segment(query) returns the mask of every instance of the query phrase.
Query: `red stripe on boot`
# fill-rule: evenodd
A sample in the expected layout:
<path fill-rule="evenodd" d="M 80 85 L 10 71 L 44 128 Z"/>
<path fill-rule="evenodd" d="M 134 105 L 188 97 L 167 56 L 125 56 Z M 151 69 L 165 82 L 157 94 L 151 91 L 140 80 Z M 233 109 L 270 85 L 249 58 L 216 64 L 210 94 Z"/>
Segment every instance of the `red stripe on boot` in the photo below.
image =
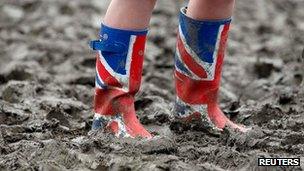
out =
<path fill-rule="evenodd" d="M 197 63 L 187 51 L 180 37 L 180 35 L 178 35 L 177 40 L 177 44 L 179 52 L 183 61 L 191 71 L 199 77 L 202 78 L 207 78 L 207 74 L 204 68 Z"/>
<path fill-rule="evenodd" d="M 146 36 L 137 36 L 136 40 L 134 43 L 132 55 L 131 60 L 132 60 L 130 68 L 129 83 L 129 91 L 131 94 L 135 94 L 139 89 L 141 83 L 142 71 L 144 55 L 144 51 L 145 47 Z"/>
<path fill-rule="evenodd" d="M 219 47 L 217 57 L 215 73 L 214 81 L 218 83 L 218 85 L 220 85 L 220 81 L 221 77 L 222 67 L 223 65 L 225 52 L 227 39 L 228 37 L 228 33 L 230 24 L 226 24 L 223 29 L 221 33 Z"/>

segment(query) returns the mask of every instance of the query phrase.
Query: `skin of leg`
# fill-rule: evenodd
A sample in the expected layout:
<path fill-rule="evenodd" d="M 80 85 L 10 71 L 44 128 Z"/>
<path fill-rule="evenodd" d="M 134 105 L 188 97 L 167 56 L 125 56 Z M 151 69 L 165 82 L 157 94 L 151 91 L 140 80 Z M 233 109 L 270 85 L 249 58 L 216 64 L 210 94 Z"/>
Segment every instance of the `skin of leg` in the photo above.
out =
<path fill-rule="evenodd" d="M 223 19 L 230 18 L 232 15 L 234 7 L 235 1 L 236 0 L 190 0 L 188 5 L 187 14 L 188 17 L 198 20 L 206 20 Z"/>
<path fill-rule="evenodd" d="M 156 0 L 112 0 L 109 6 L 105 16 L 104 19 L 104 24 L 108 26 L 120 29 L 135 30 L 145 29 L 148 27 L 152 12 L 156 2 Z"/>

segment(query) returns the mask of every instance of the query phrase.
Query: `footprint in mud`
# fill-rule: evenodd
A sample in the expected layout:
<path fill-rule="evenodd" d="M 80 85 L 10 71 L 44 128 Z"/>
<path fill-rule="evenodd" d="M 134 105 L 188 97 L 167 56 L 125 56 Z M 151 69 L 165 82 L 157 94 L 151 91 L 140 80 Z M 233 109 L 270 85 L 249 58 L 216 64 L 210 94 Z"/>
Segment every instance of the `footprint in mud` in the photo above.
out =
<path fill-rule="evenodd" d="M 251 116 L 248 120 L 253 122 L 253 124 L 263 127 L 268 126 L 267 123 L 271 120 L 275 120 L 279 119 L 284 116 L 284 114 L 282 110 L 278 107 L 274 106 L 270 104 L 266 104 L 258 111 Z"/>
<path fill-rule="evenodd" d="M 28 72 L 23 68 L 16 67 L 15 69 L 10 71 L 8 75 L 6 77 L 7 80 L 19 80 L 21 81 L 30 79 L 32 76 L 32 74 Z"/>
<path fill-rule="evenodd" d="M 42 97 L 41 101 L 39 101 L 40 109 L 44 111 L 45 115 L 45 118 L 50 121 L 54 120 L 54 119 L 59 122 L 60 128 L 63 132 L 70 132 L 70 130 L 73 130 L 73 133 L 80 134 L 84 133 L 82 132 L 84 131 L 88 131 L 90 126 L 89 125 L 89 120 L 90 120 L 89 116 L 93 116 L 91 114 L 91 109 L 86 105 L 81 102 L 74 99 L 70 99 L 60 98 L 52 96 Z"/>
<path fill-rule="evenodd" d="M 70 123 L 69 120 L 71 120 L 71 116 L 69 115 L 65 112 L 58 108 L 54 108 L 53 110 L 49 111 L 47 115 L 46 114 L 46 119 L 50 120 L 55 119 L 57 119 L 59 122 L 59 124 L 67 127 L 70 127 Z"/>
<path fill-rule="evenodd" d="M 21 62 L 18 62 L 14 63 L 10 63 L 4 67 L 0 73 L 5 79 L 1 79 L 0 80 L 1 83 L 1 80 L 6 82 L 10 80 L 16 80 L 21 81 L 28 80 L 32 79 L 35 74 L 34 73 L 41 69 L 39 64 L 36 62 L 27 62 L 19 63 Z M 1 75 L 0 77 L 1 78 Z"/>
<path fill-rule="evenodd" d="M 1 124 L 12 125 L 18 125 L 29 119 L 29 116 L 25 111 L 17 109 L 8 105 L 5 105 L 0 108 L 0 126 Z"/>
<path fill-rule="evenodd" d="M 3 90 L 2 95 L 3 100 L 4 100 L 11 103 L 18 103 L 25 99 L 27 99 L 35 96 L 36 93 L 34 88 L 32 87 L 37 87 L 32 83 L 30 83 L 26 81 L 9 81 Z"/>
<path fill-rule="evenodd" d="M 255 73 L 258 77 L 259 78 L 268 78 L 272 73 L 274 69 L 275 69 L 273 64 L 269 63 L 261 62 L 257 62 L 259 63 L 255 63 L 254 68 Z"/>

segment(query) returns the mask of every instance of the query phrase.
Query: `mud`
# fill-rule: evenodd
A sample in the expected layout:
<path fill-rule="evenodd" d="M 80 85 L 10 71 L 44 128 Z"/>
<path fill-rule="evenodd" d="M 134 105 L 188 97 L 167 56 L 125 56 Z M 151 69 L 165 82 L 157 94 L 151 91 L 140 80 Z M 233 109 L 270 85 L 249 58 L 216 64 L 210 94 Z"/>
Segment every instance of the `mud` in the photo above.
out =
<path fill-rule="evenodd" d="M 223 74 L 220 104 L 227 115 L 233 120 L 253 129 L 244 135 L 226 128 L 221 135 L 211 135 L 205 132 L 199 124 L 186 125 L 172 120 L 172 111 L 174 96 L 174 91 L 172 74 L 175 39 L 177 24 L 178 3 L 172 0 L 159 0 L 152 19 L 144 66 L 143 84 L 137 97 L 136 108 L 140 120 L 156 137 L 150 141 L 139 139 L 135 140 L 129 139 L 119 140 L 109 134 L 102 132 L 88 134 L 92 120 L 92 102 L 94 91 L 94 69 L 95 55 L 88 47 L 87 42 L 97 37 L 101 15 L 105 12 L 108 2 L 104 0 L 85 1 L 81 0 L 45 0 L 41 1 L 31 0 L 0 1 L 0 166 L 1 170 L 178 170 L 304 170 L 304 85 L 303 81 L 304 53 L 304 0 L 258 0 L 254 1 L 246 0 L 238 1 L 228 47 Z M 264 168 L 256 166 L 258 157 L 301 157 L 301 167 L 288 167 Z"/>

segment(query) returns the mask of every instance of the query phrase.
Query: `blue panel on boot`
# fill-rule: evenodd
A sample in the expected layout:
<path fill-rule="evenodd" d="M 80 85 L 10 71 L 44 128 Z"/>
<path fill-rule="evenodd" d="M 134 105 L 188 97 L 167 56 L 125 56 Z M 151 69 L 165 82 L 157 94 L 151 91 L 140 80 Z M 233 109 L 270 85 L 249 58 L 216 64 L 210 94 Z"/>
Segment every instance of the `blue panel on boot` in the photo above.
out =
<path fill-rule="evenodd" d="M 132 35 L 136 36 L 139 35 L 145 35 L 147 34 L 147 30 L 125 30 L 113 28 L 107 26 L 103 24 L 102 24 L 100 32 L 100 40 L 94 41 L 93 40 L 90 44 L 91 48 L 95 50 L 100 50 L 103 57 L 112 69 L 114 71 L 120 74 L 125 75 L 126 75 L 126 70 L 125 68 L 127 56 L 131 38 Z"/>
<path fill-rule="evenodd" d="M 215 20 L 195 20 L 186 16 L 186 8 L 182 8 L 181 10 L 179 20 L 180 18 L 180 25 L 181 31 L 183 34 L 186 40 L 186 42 L 191 48 L 199 57 L 202 61 L 210 63 L 213 63 L 213 56 L 218 36 L 220 26 L 231 22 L 231 19 Z"/>

